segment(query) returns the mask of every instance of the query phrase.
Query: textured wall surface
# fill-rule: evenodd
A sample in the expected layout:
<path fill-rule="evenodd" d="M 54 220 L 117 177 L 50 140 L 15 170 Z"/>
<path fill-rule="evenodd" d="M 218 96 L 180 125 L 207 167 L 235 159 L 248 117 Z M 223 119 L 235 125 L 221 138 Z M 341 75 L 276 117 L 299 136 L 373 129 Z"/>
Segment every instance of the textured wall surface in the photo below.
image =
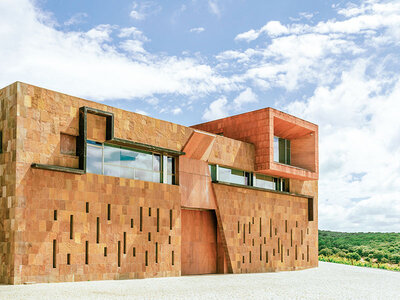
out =
<path fill-rule="evenodd" d="M 2 144 L 3 152 L 0 156 L 0 180 L 1 186 L 0 219 L 0 283 L 46 282 L 134 278 L 180 275 L 182 258 L 181 208 L 207 209 L 215 212 L 217 244 L 215 263 L 217 272 L 255 272 L 283 270 L 316 266 L 317 240 L 317 181 L 290 180 L 290 187 L 292 192 L 314 197 L 315 222 L 307 222 L 307 198 L 280 193 L 267 192 L 212 183 L 208 167 L 209 162 L 250 171 L 260 162 L 254 145 L 246 140 L 246 136 L 257 135 L 262 146 L 271 134 L 266 117 L 258 111 L 240 131 L 244 141 L 197 132 L 190 128 L 133 113 L 18 82 L 0 91 Z M 77 168 L 79 158 L 73 154 L 73 144 L 69 139 L 79 135 L 79 109 L 82 105 L 114 113 L 115 137 L 178 151 L 186 150 L 187 154 L 179 158 L 179 186 L 91 174 L 79 175 L 31 168 L 31 163 L 37 163 Z M 101 142 L 105 140 L 105 118 L 88 114 L 88 138 Z M 273 237 L 269 236 L 268 219 L 272 219 Z M 69 135 L 67 142 L 61 134 Z M 294 257 L 297 245 L 298 259 Z M 261 237 L 259 230 L 261 217 Z M 282 248 L 285 253 L 282 260 Z"/>
<path fill-rule="evenodd" d="M 0 282 L 7 283 L 13 283 L 12 278 L 14 271 L 14 255 L 16 251 L 14 241 L 16 233 L 16 222 L 21 217 L 19 204 L 15 196 L 16 178 L 16 142 L 17 130 L 16 126 L 17 108 L 17 84 L 13 84 L 0 90 L 0 131 L 2 134 L 2 152 L 0 155 Z"/>
<path fill-rule="evenodd" d="M 260 272 L 290 270 L 314 267 L 318 266 L 318 227 L 316 221 L 308 222 L 308 199 L 276 193 L 240 188 L 222 184 L 213 184 L 220 216 L 229 256 L 229 261 L 234 273 Z"/>

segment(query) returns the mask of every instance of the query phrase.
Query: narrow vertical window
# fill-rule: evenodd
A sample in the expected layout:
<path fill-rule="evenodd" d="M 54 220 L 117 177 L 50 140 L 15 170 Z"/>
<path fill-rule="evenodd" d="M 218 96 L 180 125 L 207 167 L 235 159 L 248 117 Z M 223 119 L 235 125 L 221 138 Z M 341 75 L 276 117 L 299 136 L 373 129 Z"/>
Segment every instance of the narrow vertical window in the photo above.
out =
<path fill-rule="evenodd" d="M 291 229 L 291 248 L 293 245 L 293 229 Z"/>
<path fill-rule="evenodd" d="M 111 204 L 108 204 L 107 207 L 107 220 L 111 220 Z"/>
<path fill-rule="evenodd" d="M 151 234 L 152 233 L 148 232 L 148 241 L 151 241 Z"/>
<path fill-rule="evenodd" d="M 170 213 L 170 230 L 172 230 L 173 218 L 173 212 L 171 208 Z"/>
<path fill-rule="evenodd" d="M 174 251 L 172 251 L 172 256 L 171 254 L 172 261 L 172 265 L 174 265 Z"/>
<path fill-rule="evenodd" d="M 107 257 L 107 247 L 104 247 L 104 257 Z"/>
<path fill-rule="evenodd" d="M 288 222 L 289 221 L 285 220 L 285 233 L 287 233 L 288 229 Z"/>
<path fill-rule="evenodd" d="M 67 265 L 70 265 L 70 253 L 67 253 Z"/>
<path fill-rule="evenodd" d="M 277 245 L 278 253 L 280 253 L 280 238 L 278 238 Z"/>
<path fill-rule="evenodd" d="M 309 262 L 309 245 L 307 245 L 307 262 Z"/>
<path fill-rule="evenodd" d="M 70 215 L 70 239 L 73 239 L 73 215 Z"/>
<path fill-rule="evenodd" d="M 150 206 L 148 212 L 149 216 L 151 216 L 151 208 Z"/>
<path fill-rule="evenodd" d="M 272 219 L 270 219 L 270 236 L 272 239 Z"/>
<path fill-rule="evenodd" d="M 123 232 L 123 253 L 126 254 L 126 232 Z"/>
<path fill-rule="evenodd" d="M 296 246 L 295 244 L 295 260 L 299 259 L 298 258 L 297 244 Z"/>
<path fill-rule="evenodd" d="M 314 221 L 313 203 L 313 198 L 308 198 L 308 221 Z"/>
<path fill-rule="evenodd" d="M 281 262 L 283 262 L 284 255 L 283 246 L 282 244 L 281 246 Z"/>
<path fill-rule="evenodd" d="M 171 244 L 171 236 L 169 236 L 168 239 L 168 243 Z"/>
<path fill-rule="evenodd" d="M 144 208 L 140 207 L 139 222 L 139 227 L 141 233 L 142 231 L 142 225 L 143 213 L 143 209 Z"/>
<path fill-rule="evenodd" d="M 249 251 L 249 263 L 252 263 L 251 258 L 251 251 Z"/>
<path fill-rule="evenodd" d="M 122 266 L 121 265 L 121 243 L 122 242 L 118 241 L 117 248 L 117 257 L 118 255 L 117 259 L 118 267 Z"/>
<path fill-rule="evenodd" d="M 56 241 L 54 238 L 53 243 L 53 268 L 56 268 Z"/>
<path fill-rule="evenodd" d="M 259 227 L 260 234 L 260 238 L 262 235 L 262 218 L 260 218 L 260 229 Z"/>
<path fill-rule="evenodd" d="M 238 233 L 240 233 L 240 222 L 238 220 Z"/>
<path fill-rule="evenodd" d="M 133 219 L 131 219 L 131 225 L 130 225 L 132 229 L 134 226 Z"/>
<path fill-rule="evenodd" d="M 249 234 L 251 234 L 251 223 L 249 221 Z"/>
<path fill-rule="evenodd" d="M 136 255 L 136 249 L 137 248 L 133 247 L 133 251 L 132 252 L 134 258 Z"/>
<path fill-rule="evenodd" d="M 156 242 L 155 245 L 155 262 L 158 263 L 158 242 Z"/>
<path fill-rule="evenodd" d="M 301 230 L 301 245 L 303 245 L 303 230 Z"/>
<path fill-rule="evenodd" d="M 268 251 L 266 251 L 266 263 L 268 263 Z"/>
<path fill-rule="evenodd" d="M 85 243 L 85 264 L 88 264 L 89 262 L 89 243 L 87 240 Z"/>
<path fill-rule="evenodd" d="M 262 244 L 260 244 L 260 261 L 262 261 Z"/>
<path fill-rule="evenodd" d="M 245 245 L 245 232 L 246 234 L 245 228 L 245 224 L 243 224 L 243 242 Z"/>
<path fill-rule="evenodd" d="M 160 217 L 160 211 L 158 207 L 157 210 L 156 216 L 157 222 L 157 232 L 159 232 L 159 223 L 160 219 L 159 221 Z"/>
<path fill-rule="evenodd" d="M 96 228 L 96 241 L 97 245 L 99 243 L 100 227 L 100 219 L 101 218 L 97 217 Z"/>
<path fill-rule="evenodd" d="M 54 221 L 57 221 L 57 210 L 54 210 Z"/>
<path fill-rule="evenodd" d="M 145 266 L 148 266 L 148 251 L 145 251 Z"/>
<path fill-rule="evenodd" d="M 0 131 L 0 154 L 3 153 L 2 148 L 3 150 L 2 143 L 3 139 L 2 138 L 2 131 Z"/>
<path fill-rule="evenodd" d="M 86 213 L 89 213 L 89 202 L 86 202 Z"/>

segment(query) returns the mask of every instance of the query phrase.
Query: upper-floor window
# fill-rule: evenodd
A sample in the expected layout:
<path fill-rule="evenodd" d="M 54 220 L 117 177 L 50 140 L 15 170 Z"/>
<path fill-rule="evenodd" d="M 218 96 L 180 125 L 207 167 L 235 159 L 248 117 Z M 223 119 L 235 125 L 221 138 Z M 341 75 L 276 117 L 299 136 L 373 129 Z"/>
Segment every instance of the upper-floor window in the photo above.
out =
<path fill-rule="evenodd" d="M 274 136 L 274 161 L 277 162 L 290 165 L 291 161 L 291 151 L 290 140 L 285 139 Z"/>
<path fill-rule="evenodd" d="M 137 150 L 128 149 L 121 147 L 94 142 L 87 140 L 87 172 L 92 173 L 118 177 L 121 177 L 146 181 L 157 182 L 163 182 L 171 184 L 175 184 L 175 159 L 172 157 L 164 156 L 165 166 L 163 169 L 162 156 L 159 154 Z"/>
<path fill-rule="evenodd" d="M 218 167 L 218 181 L 222 181 L 224 182 L 237 184 L 244 185 L 249 185 L 250 183 L 250 173 L 244 171 L 227 168 L 222 167 Z"/>
<path fill-rule="evenodd" d="M 254 182 L 254 186 L 262 188 L 275 190 L 276 189 L 276 185 L 275 178 L 270 176 L 259 174 L 255 174 Z"/>

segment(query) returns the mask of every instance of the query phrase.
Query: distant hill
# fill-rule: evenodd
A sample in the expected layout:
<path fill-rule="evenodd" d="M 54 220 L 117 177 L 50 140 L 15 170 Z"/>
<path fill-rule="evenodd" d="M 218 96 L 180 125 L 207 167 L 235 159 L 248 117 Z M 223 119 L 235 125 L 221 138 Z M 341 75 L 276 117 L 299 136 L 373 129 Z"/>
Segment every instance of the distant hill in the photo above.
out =
<path fill-rule="evenodd" d="M 400 271 L 400 233 L 350 233 L 319 230 L 319 256 L 320 260 L 371 267 L 374 267 Z"/>

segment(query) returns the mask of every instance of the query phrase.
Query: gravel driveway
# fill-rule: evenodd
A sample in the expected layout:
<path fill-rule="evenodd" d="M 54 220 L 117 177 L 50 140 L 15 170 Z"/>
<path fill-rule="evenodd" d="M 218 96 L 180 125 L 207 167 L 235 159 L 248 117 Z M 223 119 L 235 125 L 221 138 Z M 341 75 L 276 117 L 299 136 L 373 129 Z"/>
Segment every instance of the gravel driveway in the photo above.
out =
<path fill-rule="evenodd" d="M 330 263 L 320 262 L 319 268 L 292 272 L 266 273 L 227 275 L 211 275 L 159 278 L 132 280 L 39 284 L 10 286 L 0 285 L 0 299 L 138 299 L 400 299 L 400 272 L 395 272 L 383 270 L 357 267 Z"/>

